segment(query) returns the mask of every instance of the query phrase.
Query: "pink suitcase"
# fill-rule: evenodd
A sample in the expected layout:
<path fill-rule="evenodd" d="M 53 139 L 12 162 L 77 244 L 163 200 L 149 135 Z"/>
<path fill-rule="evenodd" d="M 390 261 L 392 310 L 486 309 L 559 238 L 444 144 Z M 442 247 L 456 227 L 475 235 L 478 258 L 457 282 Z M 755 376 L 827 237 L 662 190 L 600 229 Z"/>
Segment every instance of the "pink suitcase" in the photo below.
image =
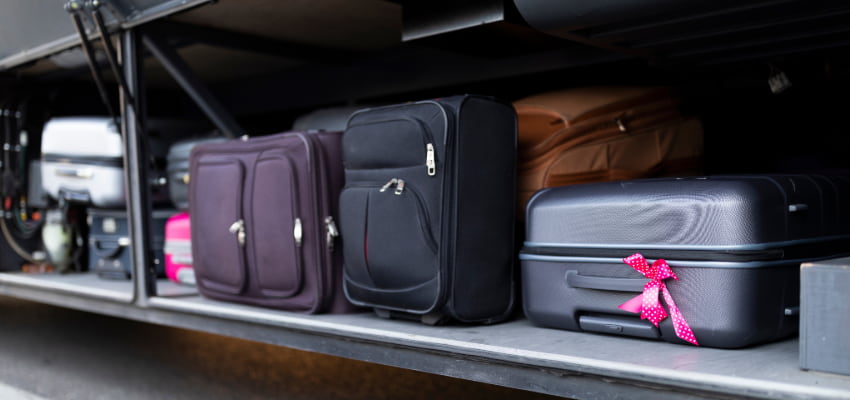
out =
<path fill-rule="evenodd" d="M 194 271 L 192 267 L 192 257 L 190 227 L 190 218 L 188 212 L 183 212 L 170 217 L 167 221 L 165 227 L 165 242 L 164 246 L 165 262 L 165 269 L 166 275 L 170 280 L 180 284 L 195 285 L 195 278 Z"/>

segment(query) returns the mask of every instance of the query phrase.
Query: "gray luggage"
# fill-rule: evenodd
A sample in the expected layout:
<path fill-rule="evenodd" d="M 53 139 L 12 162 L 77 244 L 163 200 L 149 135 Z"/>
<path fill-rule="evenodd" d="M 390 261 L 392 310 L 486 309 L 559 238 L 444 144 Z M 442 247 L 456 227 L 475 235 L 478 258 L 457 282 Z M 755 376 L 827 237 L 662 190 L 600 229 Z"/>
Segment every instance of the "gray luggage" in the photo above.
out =
<path fill-rule="evenodd" d="M 735 348 L 791 336 L 798 330 L 800 263 L 850 253 L 850 180 L 841 176 L 807 175 L 751 175 L 651 179 L 598 183 L 543 189 L 532 198 L 527 209 L 527 239 L 520 254 L 525 312 L 530 321 L 539 325 L 578 331 L 587 331 L 652 338 L 684 344 L 688 326 L 701 346 Z M 652 267 L 646 264 L 648 278 L 623 261 L 638 252 L 652 263 L 665 259 L 678 280 L 652 276 Z M 644 306 L 644 317 L 651 319 L 653 313 L 668 314 L 657 327 L 634 312 Z M 662 298 L 658 305 L 664 312 L 639 301 Z"/>
<path fill-rule="evenodd" d="M 228 139 L 222 137 L 211 136 L 207 137 L 187 139 L 177 142 L 170 146 L 167 156 L 167 175 L 169 194 L 171 201 L 176 208 L 183 211 L 188 211 L 189 207 L 189 185 L 190 177 L 189 173 L 190 155 L 193 148 L 198 144 L 207 143 L 223 142 Z"/>

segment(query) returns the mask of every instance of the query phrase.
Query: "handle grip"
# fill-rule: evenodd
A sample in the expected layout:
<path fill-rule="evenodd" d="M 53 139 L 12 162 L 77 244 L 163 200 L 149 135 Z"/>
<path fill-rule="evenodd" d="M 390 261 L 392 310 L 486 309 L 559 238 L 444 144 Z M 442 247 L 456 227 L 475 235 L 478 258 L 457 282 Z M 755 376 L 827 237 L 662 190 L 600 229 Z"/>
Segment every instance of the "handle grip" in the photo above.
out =
<path fill-rule="evenodd" d="M 650 281 L 645 278 L 620 278 L 580 275 L 576 270 L 568 270 L 565 277 L 567 285 L 574 288 L 605 290 L 624 292 L 632 292 L 639 293 L 643 291 L 645 284 Z"/>
<path fill-rule="evenodd" d="M 92 245 L 91 247 L 94 253 L 101 258 L 112 259 L 116 258 L 123 248 L 129 246 L 129 238 L 122 237 L 115 241 L 115 246 L 110 246 L 108 247 L 104 246 L 104 241 L 93 238 L 90 241 Z"/>

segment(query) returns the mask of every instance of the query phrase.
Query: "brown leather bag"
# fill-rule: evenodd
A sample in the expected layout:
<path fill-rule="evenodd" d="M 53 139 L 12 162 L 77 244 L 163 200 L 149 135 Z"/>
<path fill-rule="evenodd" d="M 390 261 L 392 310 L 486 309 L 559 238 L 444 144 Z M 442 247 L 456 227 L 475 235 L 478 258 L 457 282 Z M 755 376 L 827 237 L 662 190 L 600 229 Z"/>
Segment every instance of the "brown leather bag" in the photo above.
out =
<path fill-rule="evenodd" d="M 513 102 L 518 118 L 518 215 L 523 219 L 527 201 L 536 191 L 542 188 L 600 181 L 633 179 L 647 177 L 696 175 L 702 173 L 703 137 L 702 125 L 698 118 L 683 115 L 680 109 L 680 100 L 669 87 L 621 87 L 607 86 L 578 88 L 550 92 L 532 96 Z"/>

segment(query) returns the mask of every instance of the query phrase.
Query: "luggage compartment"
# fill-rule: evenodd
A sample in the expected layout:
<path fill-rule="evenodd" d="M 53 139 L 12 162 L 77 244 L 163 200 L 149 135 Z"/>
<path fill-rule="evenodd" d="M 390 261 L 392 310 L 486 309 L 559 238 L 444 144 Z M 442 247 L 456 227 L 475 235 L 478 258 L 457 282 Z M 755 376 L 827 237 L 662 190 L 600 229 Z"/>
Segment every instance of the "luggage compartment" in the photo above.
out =
<path fill-rule="evenodd" d="M 843 176 L 807 175 L 722 175 L 705 177 L 665 178 L 587 184 L 545 189 L 537 193 L 528 204 L 527 237 L 521 255 L 525 315 L 535 324 L 564 329 L 656 338 L 684 344 L 676 335 L 671 317 L 663 320 L 657 328 L 634 313 L 617 308 L 642 292 L 649 280 L 624 262 L 623 258 L 639 252 L 651 261 L 665 259 L 679 280 L 669 279 L 664 282 L 701 346 L 735 348 L 789 336 L 797 333 L 799 302 L 799 267 L 802 262 L 850 253 L 850 222 L 846 204 L 850 195 L 850 180 Z"/>

